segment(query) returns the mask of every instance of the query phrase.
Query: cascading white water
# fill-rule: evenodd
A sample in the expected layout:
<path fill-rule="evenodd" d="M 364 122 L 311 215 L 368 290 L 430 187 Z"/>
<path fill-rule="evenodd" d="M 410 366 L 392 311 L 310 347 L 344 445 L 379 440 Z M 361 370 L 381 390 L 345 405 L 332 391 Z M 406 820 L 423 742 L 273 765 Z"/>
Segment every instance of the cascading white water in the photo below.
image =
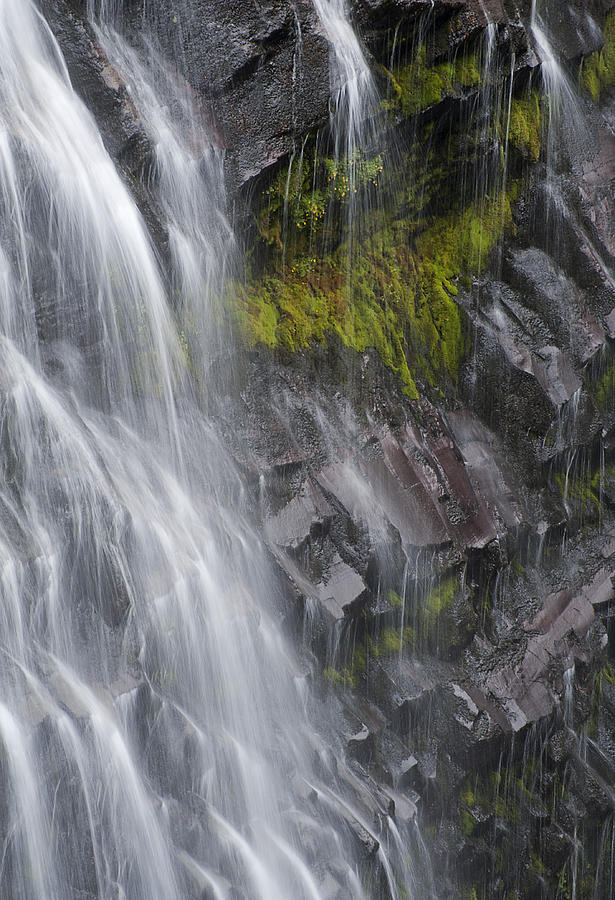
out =
<path fill-rule="evenodd" d="M 330 129 L 333 139 L 333 155 L 339 176 L 346 180 L 342 188 L 347 199 L 347 252 L 348 292 L 352 293 L 353 244 L 357 227 L 361 226 L 357 202 L 361 184 L 360 173 L 362 164 L 376 149 L 377 128 L 375 121 L 380 99 L 365 53 L 350 21 L 346 0 L 313 0 L 315 9 L 331 47 L 331 59 L 330 66 L 332 94 L 334 101 L 330 115 Z"/>
<path fill-rule="evenodd" d="M 583 116 L 579 114 L 580 101 L 579 97 L 553 47 L 548 30 L 541 15 L 539 0 L 532 0 L 530 19 L 530 30 L 535 42 L 536 48 L 541 64 L 541 73 L 545 89 L 545 94 L 548 98 L 548 125 L 545 131 L 548 142 L 549 165 L 555 165 L 557 142 L 561 135 L 560 131 L 562 120 L 571 116 L 579 127 L 584 128 Z"/>
<path fill-rule="evenodd" d="M 375 114 L 378 102 L 378 93 L 362 47 L 349 20 L 346 0 L 312 0 L 332 49 L 332 63 L 331 70 L 333 94 L 336 99 L 332 119 L 336 154 L 338 158 L 345 154 L 350 158 L 355 151 L 365 149 L 366 139 L 370 134 L 370 117 Z"/>
<path fill-rule="evenodd" d="M 582 110 L 580 97 L 572 80 L 558 56 L 550 38 L 549 30 L 543 19 L 540 0 L 532 0 L 529 29 L 534 40 L 536 51 L 541 63 L 541 73 L 546 101 L 546 116 L 544 124 L 546 176 L 545 188 L 549 205 L 547 211 L 548 241 L 554 244 L 554 249 L 557 253 L 558 229 L 559 223 L 568 214 L 558 181 L 561 163 L 566 158 L 567 146 L 571 142 L 581 145 L 589 140 L 585 115 Z"/>
<path fill-rule="evenodd" d="M 2 188 L 2 333 L 31 358 L 39 355 L 36 324 L 54 344 L 55 366 L 77 366 L 79 362 L 67 346 L 87 342 L 84 351 L 99 362 L 96 383 L 82 372 L 88 396 L 113 405 L 134 406 L 131 417 L 135 418 L 154 389 L 165 398 L 167 421 L 172 419 L 172 395 L 176 379 L 177 346 L 158 272 L 140 216 L 105 151 L 93 120 L 76 100 L 56 45 L 29 3 L 19 4 L 5 0 L 0 7 L 0 38 L 2 55 L 0 164 Z M 132 298 L 119 315 L 118 297 Z M 134 389 L 137 377 L 142 391 L 140 396 Z M 16 294 L 23 298 L 21 303 L 13 302 Z"/>
<path fill-rule="evenodd" d="M 168 233 L 172 262 L 172 298 L 182 329 L 182 341 L 194 365 L 205 366 L 214 349 L 202 327 L 213 317 L 213 310 L 204 305 L 219 296 L 233 250 L 233 233 L 223 212 L 225 206 L 223 156 L 213 145 L 195 100 L 194 92 L 178 73 L 171 72 L 163 65 L 154 45 L 145 43 L 141 55 L 109 24 L 116 19 L 108 14 L 99 20 L 97 35 L 109 58 L 122 74 L 154 150 L 155 170 L 153 176 L 155 194 Z"/>
<path fill-rule="evenodd" d="M 27 900 L 164 900 L 208 896 L 286 900 L 296 898 L 398 896 L 396 882 L 413 890 L 412 857 L 395 829 L 390 852 L 376 841 L 389 816 L 344 760 L 332 734 L 321 741 L 306 714 L 304 676 L 285 644 L 274 618 L 275 579 L 249 522 L 244 487 L 194 397 L 190 368 L 202 365 L 208 353 L 208 301 L 222 283 L 231 235 L 204 155 L 218 165 L 204 132 L 178 128 L 171 112 L 182 104 L 162 70 L 150 67 L 112 31 L 112 19 L 102 17 L 100 37 L 126 80 L 155 149 L 158 174 L 156 193 L 172 246 L 171 302 L 139 212 L 106 153 L 92 118 L 74 93 L 54 38 L 30 0 L 0 0 L 0 263 L 0 432 L 2 479 L 0 498 L 0 672 L 4 842 L 0 895 Z M 379 855 L 382 887 L 363 883 L 360 842 Z M 178 333 L 189 321 L 195 326 L 190 365 Z"/>

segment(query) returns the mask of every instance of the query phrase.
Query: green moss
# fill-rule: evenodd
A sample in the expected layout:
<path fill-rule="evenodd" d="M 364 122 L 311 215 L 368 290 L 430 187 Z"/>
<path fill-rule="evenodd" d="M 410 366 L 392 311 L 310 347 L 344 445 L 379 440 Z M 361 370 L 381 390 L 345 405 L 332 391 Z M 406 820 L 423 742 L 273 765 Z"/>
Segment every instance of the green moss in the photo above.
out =
<path fill-rule="evenodd" d="M 402 100 L 402 89 L 397 79 L 389 69 L 381 63 L 376 63 L 376 70 L 387 85 L 387 98 L 382 102 L 385 109 L 390 110 L 395 108 L 401 104 Z"/>
<path fill-rule="evenodd" d="M 604 30 L 605 43 L 602 50 L 594 52 L 582 62 L 580 69 L 580 82 L 584 90 L 591 96 L 595 103 L 599 103 L 603 92 L 609 88 L 615 86 L 615 10 L 607 14 Z"/>
<path fill-rule="evenodd" d="M 416 226 L 406 218 L 388 224 L 374 216 L 373 230 L 354 246 L 352 271 L 348 272 L 348 245 L 344 241 L 335 251 L 320 258 L 299 255 L 285 272 L 255 278 L 242 285 L 234 285 L 231 301 L 237 326 L 249 346 L 260 343 L 291 352 L 324 340 L 328 333 L 336 333 L 344 344 L 359 352 L 374 346 L 385 364 L 397 374 L 408 397 L 417 399 L 416 377 L 432 385 L 444 377 L 454 382 L 466 349 L 462 313 L 455 300 L 462 274 L 480 272 L 504 227 L 511 223 L 511 197 L 503 194 L 486 200 L 481 211 L 472 208 L 430 219 L 411 243 Z"/>
<path fill-rule="evenodd" d="M 530 866 L 533 873 L 540 879 L 545 879 L 549 873 L 545 865 L 543 860 L 536 851 L 531 851 L 530 856 Z"/>
<path fill-rule="evenodd" d="M 264 277 L 258 286 L 258 290 L 246 290 L 238 286 L 234 286 L 237 291 L 236 297 L 232 295 L 233 302 L 233 310 L 236 324 L 251 345 L 263 344 L 271 349 L 279 344 L 277 328 L 280 317 L 280 311 L 274 300 L 277 293 L 276 288 L 282 283 L 277 279 Z"/>
<path fill-rule="evenodd" d="M 579 843 L 587 852 L 578 856 L 572 843 L 553 853 L 548 838 L 549 831 L 566 832 L 576 793 L 568 794 L 569 781 L 580 791 L 573 767 L 550 760 L 546 742 L 553 733 L 549 730 L 537 741 L 538 734 L 533 730 L 528 736 L 522 757 L 512 751 L 505 759 L 500 758 L 497 772 L 487 772 L 490 764 L 485 758 L 474 774 L 465 778 L 457 792 L 458 810 L 457 823 L 465 844 L 461 852 L 468 858 L 489 848 L 489 859 L 482 884 L 476 878 L 476 867 L 472 868 L 458 891 L 459 897 L 467 897 L 475 887 L 481 897 L 492 897 L 494 884 L 498 884 L 498 896 L 509 898 L 525 896 L 580 897 L 609 896 L 610 839 L 604 840 L 604 819 L 600 814 L 588 825 L 588 816 L 575 818 L 575 830 Z M 607 875 L 596 877 L 601 868 Z"/>
<path fill-rule="evenodd" d="M 459 808 L 459 817 L 458 822 L 460 829 L 467 838 L 473 837 L 479 825 L 493 829 L 493 816 L 508 829 L 516 827 L 522 819 L 522 812 L 528 805 L 533 806 L 539 802 L 533 793 L 528 790 L 522 777 L 517 776 L 517 770 L 511 770 L 503 777 L 500 772 L 479 772 L 466 778 L 461 785 L 458 798 Z M 498 862 L 504 869 L 508 864 L 505 853 Z"/>
<path fill-rule="evenodd" d="M 327 182 L 326 195 L 327 199 L 335 199 L 339 201 L 349 201 L 351 196 L 367 186 L 377 187 L 384 167 L 381 154 L 369 159 L 356 152 L 351 158 L 345 157 L 340 160 L 325 158 L 324 165 L 327 175 Z"/>
<path fill-rule="evenodd" d="M 354 643 L 350 651 L 337 662 L 336 667 L 328 667 L 324 669 L 323 674 L 325 681 L 334 687 L 343 689 L 358 688 L 367 670 L 369 659 L 379 659 L 397 655 L 405 648 L 412 648 L 415 643 L 415 631 L 409 626 L 398 628 L 385 625 L 377 635 L 372 636 L 366 631 L 361 638 Z"/>
<path fill-rule="evenodd" d="M 402 332 L 395 312 L 380 303 L 376 286 L 369 287 L 365 281 L 358 284 L 349 298 L 347 279 L 336 260 L 330 258 L 314 265 L 314 269 L 303 276 L 291 270 L 287 278 L 267 276 L 237 289 L 233 301 L 236 321 L 243 336 L 249 345 L 260 343 L 292 352 L 309 346 L 313 341 L 322 342 L 328 332 L 336 332 L 345 344 L 360 352 L 374 346 L 387 366 L 397 373 L 408 395 L 416 399 L 418 393 L 410 373 L 402 345 Z M 365 274 L 371 280 L 372 274 Z"/>
<path fill-rule="evenodd" d="M 395 69 L 390 75 L 390 81 L 394 88 L 392 100 L 388 101 L 390 110 L 394 104 L 405 115 L 413 115 L 440 102 L 447 96 L 456 95 L 480 86 L 481 78 L 476 51 L 459 54 L 452 60 L 441 61 L 432 65 L 428 65 L 426 48 L 423 44 L 417 51 L 411 62 Z"/>
<path fill-rule="evenodd" d="M 357 688 L 367 668 L 368 657 L 372 652 L 372 640 L 366 635 L 361 640 L 356 642 L 347 656 L 339 661 L 338 667 L 328 667 L 324 669 L 323 674 L 324 680 L 334 687 L 345 689 Z M 397 649 L 399 649 L 399 636 L 397 642 Z"/>
<path fill-rule="evenodd" d="M 580 73 L 580 80 L 583 88 L 592 98 L 595 103 L 599 103 L 601 91 L 601 81 L 597 62 L 600 56 L 598 51 L 582 63 Z"/>
<path fill-rule="evenodd" d="M 615 674 L 612 667 L 608 662 L 603 667 L 599 675 L 601 681 L 605 681 L 611 685 L 615 685 Z"/>
<path fill-rule="evenodd" d="M 361 675 L 366 671 L 368 656 L 368 649 L 366 641 L 357 643 L 353 648 L 351 664 L 354 679 L 357 683 Z"/>
<path fill-rule="evenodd" d="M 600 471 L 585 475 L 574 472 L 567 479 L 564 473 L 556 473 L 555 478 L 556 485 L 565 502 L 576 504 L 582 516 L 592 519 L 596 517 L 600 518 L 602 511 L 600 500 Z"/>
<path fill-rule="evenodd" d="M 389 590 L 387 595 L 387 599 L 389 603 L 393 609 L 399 609 L 403 608 L 404 604 L 402 599 L 397 592 L 393 590 Z"/>
<path fill-rule="evenodd" d="M 557 888 L 557 897 L 563 900 L 571 900 L 572 896 L 572 885 L 574 882 L 574 878 L 570 875 L 569 870 L 570 864 L 568 860 L 560 873 Z"/>
<path fill-rule="evenodd" d="M 377 658 L 385 656 L 389 656 L 400 652 L 404 647 L 413 647 L 415 640 L 415 635 L 414 631 L 409 625 L 400 630 L 390 627 L 385 627 L 381 632 L 377 640 L 370 642 L 370 650 L 373 656 Z"/>
<path fill-rule="evenodd" d="M 615 397 L 615 365 L 611 364 L 606 369 L 596 384 L 593 392 L 596 405 L 600 412 L 605 412 L 613 408 Z"/>
<path fill-rule="evenodd" d="M 353 675 L 350 669 L 345 667 L 340 670 L 338 670 L 332 667 L 324 668 L 323 675 L 324 679 L 330 684 L 337 687 L 349 688 L 354 686 L 354 680 Z"/>
<path fill-rule="evenodd" d="M 289 165 L 280 169 L 258 196 L 254 221 L 258 237 L 244 283 L 231 285 L 228 301 L 237 330 L 248 347 L 261 344 L 290 354 L 337 335 L 344 345 L 360 353 L 372 347 L 399 379 L 406 396 L 417 400 L 420 388 L 454 386 L 470 342 L 464 314 L 456 300 L 460 289 L 470 289 L 504 230 L 512 225 L 512 205 L 519 185 L 513 184 L 507 193 L 485 191 L 478 203 L 459 194 L 459 180 L 471 182 L 467 172 L 478 163 L 485 144 L 480 137 L 470 138 L 467 125 L 457 125 L 438 136 L 436 123 L 421 124 L 415 140 L 402 152 L 384 158 L 360 153 L 336 161 L 317 155 L 315 144 L 306 146 Z M 391 98 L 408 112 L 430 98 L 480 85 L 477 55 L 473 50 L 428 67 L 424 48 L 416 53 L 412 63 L 390 74 Z M 522 117 L 520 104 L 515 115 L 514 140 L 533 149 L 529 111 Z M 534 98 L 518 102 L 533 109 Z M 493 184 L 501 184 L 501 173 L 495 173 Z"/>
<path fill-rule="evenodd" d="M 315 147 L 310 146 L 288 164 L 280 168 L 268 186 L 262 191 L 256 219 L 257 231 L 264 242 L 281 250 L 283 246 L 285 228 L 296 238 L 305 232 L 308 236 L 322 224 L 331 203 L 347 204 L 353 196 L 364 190 L 377 188 L 384 168 L 381 155 L 367 157 L 358 151 L 350 158 L 344 157 L 338 160 L 317 157 Z"/>
<path fill-rule="evenodd" d="M 460 797 L 460 802 L 467 807 L 471 807 L 475 805 L 475 796 L 469 781 L 466 781 L 462 789 Z"/>
<path fill-rule="evenodd" d="M 519 555 L 516 555 L 511 562 L 510 566 L 510 570 L 512 574 L 516 579 L 522 576 L 525 570 L 525 567 Z"/>
<path fill-rule="evenodd" d="M 440 583 L 429 592 L 424 601 L 421 608 L 420 615 L 422 628 L 428 631 L 433 630 L 437 623 L 440 616 L 443 612 L 451 609 L 454 603 L 456 592 L 458 588 L 458 580 L 456 576 L 452 575 Z"/>
<path fill-rule="evenodd" d="M 522 97 L 516 97 L 512 99 L 508 129 L 510 144 L 525 158 L 536 164 L 540 156 L 542 120 L 539 93 L 534 89 L 528 94 Z"/>
<path fill-rule="evenodd" d="M 325 216 L 328 200 L 324 189 L 315 185 L 313 175 L 315 163 L 313 150 L 301 154 L 298 158 L 294 158 L 287 166 L 282 167 L 262 194 L 256 221 L 258 232 L 262 240 L 282 250 L 285 226 L 300 231 L 312 229 Z"/>
<path fill-rule="evenodd" d="M 374 648 L 374 655 L 378 656 L 383 655 L 388 655 L 393 654 L 399 651 L 401 641 L 399 632 L 392 628 L 389 627 L 382 630 L 378 644 Z"/>
<path fill-rule="evenodd" d="M 459 826 L 461 830 L 466 837 L 470 837 L 474 830 L 475 824 L 475 820 L 468 809 L 462 809 L 459 818 Z"/>
<path fill-rule="evenodd" d="M 466 837 L 470 837 L 473 833 L 477 824 L 476 809 L 480 805 L 475 794 L 476 789 L 482 790 L 478 779 L 467 778 L 462 785 L 459 797 L 460 810 L 459 821 L 459 826 L 462 832 Z"/>
<path fill-rule="evenodd" d="M 472 206 L 461 213 L 454 212 L 433 222 L 416 240 L 417 292 L 416 316 L 423 342 L 427 347 L 432 368 L 436 373 L 445 372 L 454 378 L 466 350 L 462 334 L 462 324 L 459 309 L 454 299 L 458 292 L 458 283 L 462 273 L 478 273 L 484 268 L 487 258 L 505 225 L 509 225 L 512 217 L 509 197 L 501 195 L 493 199 L 487 199 L 480 213 Z"/>

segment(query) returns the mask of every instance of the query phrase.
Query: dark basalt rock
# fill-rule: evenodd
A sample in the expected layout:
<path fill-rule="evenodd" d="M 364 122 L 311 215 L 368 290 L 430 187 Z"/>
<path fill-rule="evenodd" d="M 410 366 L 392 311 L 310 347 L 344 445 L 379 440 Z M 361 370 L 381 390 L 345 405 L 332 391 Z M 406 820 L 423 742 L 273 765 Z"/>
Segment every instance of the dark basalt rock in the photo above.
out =
<path fill-rule="evenodd" d="M 120 76 L 108 60 L 97 42 L 89 23 L 76 12 L 68 0 L 45 0 L 42 9 L 59 44 L 74 85 L 87 106 L 94 112 L 110 153 L 114 158 L 129 157 L 129 148 L 140 143 L 147 145 L 147 140 L 141 128 L 138 115 L 129 98 Z M 134 172 L 135 179 L 141 177 L 144 173 L 142 168 L 137 167 Z"/>
<path fill-rule="evenodd" d="M 281 363 L 260 352 L 247 359 L 243 385 L 242 434 L 234 449 L 242 464 L 275 483 L 274 506 L 264 520 L 264 534 L 299 593 L 319 603 L 330 627 L 368 629 L 377 648 L 379 631 L 395 612 L 383 602 L 390 565 L 376 548 L 375 516 L 382 516 L 381 534 L 397 533 L 399 546 L 418 554 L 428 549 L 446 567 L 464 561 L 469 583 L 474 574 L 501 571 L 507 545 L 511 555 L 522 551 L 528 528 L 548 543 L 554 515 L 527 498 L 519 484 L 528 474 L 490 431 L 465 408 L 441 413 L 425 401 L 413 408 L 396 394 L 395 382 L 374 356 L 370 360 L 370 381 L 344 397 L 346 444 L 340 443 L 338 378 L 352 352 L 333 343 L 326 352 L 319 348 Z M 579 723 L 591 713 L 591 685 L 603 660 L 606 627 L 615 609 L 612 562 L 615 544 L 608 535 L 592 548 L 590 575 L 548 592 L 544 598 L 507 599 L 496 632 L 486 636 L 470 600 L 458 591 L 452 608 L 441 613 L 437 632 L 415 653 L 376 653 L 367 659 L 365 673 L 354 674 L 354 699 L 348 682 L 343 688 L 353 712 L 346 753 L 385 783 L 394 781 L 400 811 L 404 801 L 457 834 L 464 858 L 494 862 L 496 852 L 485 844 L 486 836 L 501 826 L 502 811 L 478 799 L 464 814 L 469 837 L 452 822 L 461 813 L 445 799 L 447 790 L 458 792 L 466 773 L 497 770 L 503 753 L 539 728 L 560 728 L 565 704 L 571 701 Z M 543 794 L 521 794 L 517 802 L 527 804 L 528 821 L 545 830 L 545 865 L 561 866 L 575 844 L 561 822 L 572 814 L 562 807 L 554 824 L 546 819 Z M 587 797 L 585 821 L 597 821 L 612 801 L 598 763 L 577 767 L 569 796 Z M 354 613 L 335 572 L 341 558 L 348 577 L 357 578 L 356 591 L 368 587 Z M 576 741 L 551 739 L 556 771 L 576 759 Z M 327 661 L 331 646 L 321 634 L 312 647 Z M 552 392 L 545 421 L 554 414 L 556 387 L 543 383 L 539 390 Z M 531 845 L 530 828 L 516 836 L 519 854 Z M 312 411 L 299 430 L 292 426 L 299 409 Z M 573 688 L 567 688 L 564 673 L 577 670 Z M 583 355 L 579 348 L 571 356 L 579 366 Z M 314 427 L 315 406 L 320 409 L 319 430 Z M 364 559 L 372 553 L 372 568 L 364 569 Z M 278 435 L 273 445 L 265 441 L 268 434 Z M 360 412 L 367 407 L 372 413 L 367 421 Z M 576 816 L 581 806 L 570 800 Z M 397 564 L 397 584 L 403 568 Z"/>
<path fill-rule="evenodd" d="M 515 18 L 517 10 L 507 12 L 504 0 L 440 0 L 378 0 L 352 0 L 351 6 L 359 23 L 364 26 L 371 24 L 377 28 L 387 27 L 391 22 L 395 23 L 411 20 L 421 15 L 432 14 L 436 20 L 449 19 L 453 16 L 458 27 L 463 23 L 466 38 L 476 27 L 484 27 L 488 22 L 501 23 Z"/>
<path fill-rule="evenodd" d="M 541 17 L 552 38 L 555 48 L 565 59 L 572 59 L 587 55 L 602 48 L 604 42 L 601 30 L 597 24 L 605 8 L 612 6 L 610 2 L 605 3 L 600 0 L 574 0 L 565 6 L 558 4 L 545 4 L 541 13 Z"/>
<path fill-rule="evenodd" d="M 130 39 L 137 42 L 146 15 L 172 71 L 180 58 L 184 76 L 213 137 L 227 152 L 229 183 L 234 190 L 294 151 L 307 132 L 327 123 L 332 86 L 329 71 L 329 47 L 311 0 L 269 0 L 265 3 L 247 3 L 242 0 L 212 0 L 205 9 L 199 0 L 184 0 L 176 4 L 149 3 L 146 8 L 136 0 L 128 0 L 121 9 L 122 25 Z M 136 176 L 149 165 L 149 149 L 117 75 L 100 52 L 85 19 L 85 0 L 38 0 L 59 41 L 77 87 L 96 116 L 111 152 Z M 504 27 L 519 67 L 535 65 L 538 61 L 527 41 L 521 23 L 529 17 L 529 3 L 520 5 L 510 0 L 378 0 L 353 0 L 352 11 L 365 39 L 378 57 L 388 31 L 428 13 L 443 36 L 444 45 L 453 48 L 482 30 L 488 22 Z M 595 22 L 602 6 L 596 2 L 591 8 L 579 2 L 565 12 L 550 12 L 549 23 L 565 57 L 576 58 L 601 47 L 601 33 Z M 155 216 L 150 216 L 150 226 L 155 227 Z"/>
<path fill-rule="evenodd" d="M 357 398 L 352 426 L 342 444 L 340 415 L 348 414 L 344 407 L 325 397 L 329 381 L 332 396 L 338 356 L 352 356 L 352 351 L 332 345 L 327 358 L 299 354 L 291 365 L 278 363 L 266 355 L 254 355 L 248 360 L 242 395 L 242 409 L 232 414 L 242 422 L 241 431 L 228 430 L 241 466 L 253 470 L 252 482 L 265 487 L 269 506 L 263 524 L 266 540 L 293 583 L 305 595 L 319 599 L 334 619 L 359 613 L 371 601 L 385 570 L 391 583 L 401 578 L 407 555 L 428 551 L 450 561 L 487 552 L 492 542 L 520 524 L 523 516 L 512 476 L 493 447 L 494 437 L 468 413 L 450 414 L 451 423 L 425 401 L 420 418 L 413 418 L 409 406 L 400 422 L 393 381 L 375 355 L 371 358 L 372 376 L 383 380 L 367 402 L 379 410 L 378 419 L 365 420 L 361 399 Z M 335 446 L 328 445 L 327 434 L 335 435 Z M 395 429 L 385 423 L 397 419 Z M 455 433 L 460 434 L 461 445 L 456 444 Z M 320 427 L 315 425 L 317 408 Z M 304 417 L 310 407 L 315 413 Z"/>
<path fill-rule="evenodd" d="M 163 52 L 171 69 L 181 59 L 183 73 L 202 103 L 202 112 L 219 144 L 226 148 L 230 184 L 236 188 L 296 149 L 303 133 L 327 121 L 329 105 L 329 48 L 310 0 L 268 0 L 262 4 L 239 0 L 212 0 L 205 8 L 199 0 L 185 0 L 180 4 L 155 4 L 152 9 L 129 9 L 124 22 L 136 40 L 144 14 L 152 21 Z"/>

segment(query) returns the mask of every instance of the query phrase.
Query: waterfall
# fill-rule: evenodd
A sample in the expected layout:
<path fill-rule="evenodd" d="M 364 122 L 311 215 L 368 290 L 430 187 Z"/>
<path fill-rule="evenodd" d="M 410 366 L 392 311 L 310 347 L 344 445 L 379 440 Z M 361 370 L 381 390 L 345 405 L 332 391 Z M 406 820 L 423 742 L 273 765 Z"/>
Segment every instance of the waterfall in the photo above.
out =
<path fill-rule="evenodd" d="M 378 93 L 363 49 L 349 19 L 346 0 L 314 0 L 314 5 L 331 46 L 332 54 L 331 76 L 334 105 L 331 112 L 332 128 L 335 138 L 335 153 L 337 160 L 346 155 L 350 160 L 359 148 L 364 149 L 374 135 L 370 119 L 377 111 Z"/>
<path fill-rule="evenodd" d="M 330 71 L 333 102 L 331 107 L 329 126 L 332 138 L 333 176 L 338 185 L 342 199 L 346 200 L 346 267 L 348 279 L 348 303 L 352 306 L 354 248 L 363 226 L 362 215 L 371 205 L 371 200 L 362 189 L 367 169 L 380 147 L 377 119 L 380 98 L 366 55 L 350 19 L 346 0 L 313 0 L 315 9 L 324 30 L 331 49 Z"/>
<path fill-rule="evenodd" d="M 401 841 L 397 827 L 387 828 L 389 805 L 347 762 L 326 714 L 313 724 L 307 671 L 290 650 L 276 620 L 280 586 L 250 521 L 247 491 L 205 411 L 203 374 L 217 352 L 213 311 L 232 260 L 234 241 L 226 216 L 219 156 L 186 88 L 160 63 L 152 40 L 138 52 L 121 38 L 116 4 L 103 4 L 96 19 L 99 39 L 127 86 L 154 151 L 153 193 L 169 236 L 170 273 L 164 272 L 135 203 L 106 152 L 92 117 L 74 92 L 55 39 L 30 0 L 0 0 L 0 191 L 0 435 L 3 475 L 0 499 L 0 694 L 5 831 L 0 894 L 25 900 L 224 898 L 237 897 L 269 899 L 389 896 L 423 896 L 412 848 L 414 825 Z"/>
<path fill-rule="evenodd" d="M 547 204 L 547 242 L 552 245 L 555 254 L 559 253 L 561 222 L 570 214 L 560 186 L 558 177 L 567 158 L 568 147 L 580 146 L 591 141 L 580 98 L 572 80 L 553 45 L 548 26 L 543 20 L 540 0 L 532 0 L 529 30 L 534 40 L 537 54 L 541 62 L 541 76 L 546 97 L 544 123 Z"/>
<path fill-rule="evenodd" d="M 512 16 L 501 3 L 450 4 L 336 0 L 245 4 L 258 10 L 233 35 L 232 64 L 208 75 L 208 49 L 189 47 L 218 14 L 222 43 L 242 5 L 190 0 L 0 0 L 0 866 L 0 898 L 37 900 L 418 900 L 503 893 L 601 897 L 613 890 L 615 842 L 612 748 L 615 678 L 603 661 L 609 638 L 598 619 L 612 616 L 612 546 L 580 533 L 568 569 L 560 573 L 555 546 L 580 504 L 614 496 L 612 421 L 603 415 L 589 368 L 612 363 L 609 251 L 571 185 L 586 162 L 576 145 L 592 142 L 583 104 L 544 1 Z M 604 359 L 575 355 L 576 310 L 552 285 L 570 287 Z M 84 84 L 70 82 L 83 61 L 117 101 L 112 123 Z M 274 98 L 264 129 L 256 128 L 262 83 Z M 73 68 L 72 28 L 92 53 Z M 552 505 L 545 463 L 548 457 L 562 486 Z M 574 234 L 596 270 L 568 273 L 580 256 Z M 594 308 L 585 300 L 598 271 L 606 280 Z M 317 70 L 319 95 L 306 104 L 305 85 Z M 130 119 L 128 143 L 118 150 L 114 132 Z M 600 443 L 599 482 L 590 455 L 590 439 Z M 549 372 L 567 353 L 571 376 Z M 560 332 L 552 300 L 569 316 Z M 241 89 L 237 117 L 223 114 Z M 240 329 L 258 320 L 251 344 Z M 258 151 L 239 158 L 253 136 Z M 612 371 L 600 391 L 613 392 Z M 537 565 L 527 547 L 539 542 Z"/>

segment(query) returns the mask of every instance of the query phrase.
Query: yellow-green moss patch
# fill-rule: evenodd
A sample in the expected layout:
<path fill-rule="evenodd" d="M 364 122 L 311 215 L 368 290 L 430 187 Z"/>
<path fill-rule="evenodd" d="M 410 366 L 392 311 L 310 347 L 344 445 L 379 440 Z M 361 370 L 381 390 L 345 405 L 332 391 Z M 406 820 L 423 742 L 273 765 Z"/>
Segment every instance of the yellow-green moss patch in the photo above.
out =
<path fill-rule="evenodd" d="M 458 580 L 456 576 L 452 575 L 437 585 L 428 593 L 421 607 L 419 618 L 421 623 L 422 630 L 428 633 L 434 629 L 437 624 L 439 618 L 442 613 L 451 609 L 454 603 L 456 592 L 458 588 Z"/>
<path fill-rule="evenodd" d="M 360 352 L 374 346 L 385 364 L 398 375 L 409 397 L 417 398 L 416 377 L 434 385 L 441 377 L 454 381 L 467 348 L 461 311 L 455 300 L 461 275 L 480 273 L 503 228 L 511 223 L 511 197 L 502 194 L 486 200 L 480 212 L 473 207 L 430 219 L 417 235 L 413 223 L 403 219 L 386 224 L 377 219 L 374 230 L 353 247 L 352 267 L 348 268 L 348 247 L 346 241 L 326 257 L 299 256 L 283 271 L 257 277 L 234 287 L 231 299 L 238 328 L 249 346 L 260 343 L 291 352 L 324 340 L 329 332 L 337 334 L 344 344 Z"/>
<path fill-rule="evenodd" d="M 604 91 L 609 88 L 615 86 L 615 10 L 607 14 L 604 30 L 605 43 L 602 49 L 593 53 L 582 62 L 580 70 L 580 82 L 585 91 L 591 96 L 595 103 L 599 102 Z"/>
<path fill-rule="evenodd" d="M 405 65 L 396 68 L 389 76 L 393 88 L 392 97 L 389 101 L 389 108 L 397 106 L 404 115 L 413 115 L 442 101 L 445 97 L 458 94 L 480 86 L 481 78 L 476 51 L 461 52 L 452 60 L 447 60 L 428 65 L 426 49 L 423 44 L 416 52 L 412 61 Z"/>
<path fill-rule="evenodd" d="M 524 96 L 512 98 L 509 125 L 509 142 L 525 158 L 536 164 L 540 156 L 542 120 L 539 94 L 535 89 Z"/>

